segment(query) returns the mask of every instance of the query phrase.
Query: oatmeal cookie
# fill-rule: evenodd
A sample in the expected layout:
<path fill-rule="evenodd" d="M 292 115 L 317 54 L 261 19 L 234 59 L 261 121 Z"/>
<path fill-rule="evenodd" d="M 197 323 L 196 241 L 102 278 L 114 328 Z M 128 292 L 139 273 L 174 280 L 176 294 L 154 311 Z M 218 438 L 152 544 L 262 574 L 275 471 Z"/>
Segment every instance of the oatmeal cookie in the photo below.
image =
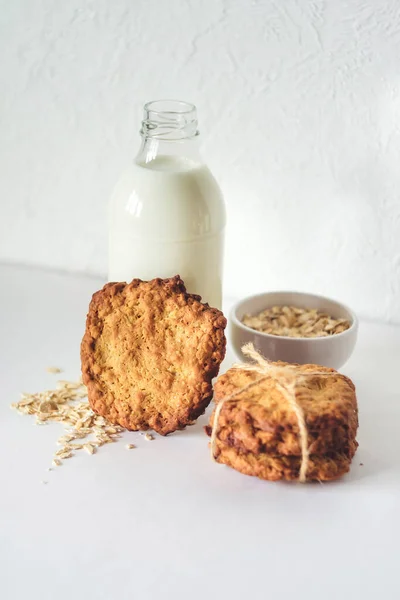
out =
<path fill-rule="evenodd" d="M 219 416 L 217 436 L 219 440 L 244 452 L 268 453 L 286 456 L 301 456 L 298 421 L 295 414 L 273 379 L 268 378 L 240 394 L 234 399 L 224 404 Z M 354 384 L 346 377 L 329 368 L 316 365 L 290 365 L 300 373 L 310 372 L 331 373 L 329 377 L 314 375 L 302 379 L 296 387 L 296 400 L 302 408 L 304 413 L 308 432 L 309 450 L 311 454 L 325 454 L 337 451 L 346 456 L 352 455 L 358 424 L 357 404 Z M 261 376 L 253 371 L 229 369 L 224 375 L 220 376 L 215 385 L 214 393 L 216 404 Z M 213 414 L 207 432 L 210 435 L 213 422 Z M 272 363 L 278 366 L 288 363 Z"/>
<path fill-rule="evenodd" d="M 224 332 L 226 320 L 221 311 L 202 303 L 200 296 L 187 293 L 183 281 L 178 276 L 168 279 L 154 279 L 147 282 L 135 279 L 130 283 L 109 283 L 93 295 L 87 318 L 86 329 L 81 346 L 82 378 L 88 389 L 88 397 L 92 409 L 110 421 L 131 430 L 145 430 L 151 428 L 163 435 L 185 427 L 202 414 L 212 398 L 211 379 L 218 374 L 219 366 L 224 357 L 226 342 Z"/>
<path fill-rule="evenodd" d="M 298 456 L 275 455 L 264 453 L 242 452 L 217 440 L 216 460 L 244 474 L 255 476 L 259 478 L 272 481 L 283 480 L 294 481 L 298 479 L 302 459 Z M 328 481 L 337 479 L 349 471 L 351 459 L 345 455 L 338 452 L 334 453 L 317 455 L 311 454 L 309 458 L 309 464 L 306 477 L 306 481 Z"/>

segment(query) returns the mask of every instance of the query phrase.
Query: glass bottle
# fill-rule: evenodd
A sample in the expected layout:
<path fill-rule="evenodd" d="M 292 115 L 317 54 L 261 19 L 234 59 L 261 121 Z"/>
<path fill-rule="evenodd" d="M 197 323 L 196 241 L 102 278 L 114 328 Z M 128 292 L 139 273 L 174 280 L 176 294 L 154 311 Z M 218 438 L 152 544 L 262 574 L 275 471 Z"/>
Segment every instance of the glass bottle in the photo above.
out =
<path fill-rule="evenodd" d="M 204 301 L 217 308 L 221 308 L 224 231 L 226 220 L 224 201 L 218 184 L 200 157 L 198 146 L 197 114 L 195 105 L 180 101 L 153 101 L 145 105 L 141 131 L 142 141 L 138 155 L 131 166 L 118 182 L 111 199 L 109 238 L 109 281 L 130 281 L 134 278 L 148 280 L 156 277 L 165 278 L 179 274 L 184 281 L 188 292 L 201 295 Z"/>

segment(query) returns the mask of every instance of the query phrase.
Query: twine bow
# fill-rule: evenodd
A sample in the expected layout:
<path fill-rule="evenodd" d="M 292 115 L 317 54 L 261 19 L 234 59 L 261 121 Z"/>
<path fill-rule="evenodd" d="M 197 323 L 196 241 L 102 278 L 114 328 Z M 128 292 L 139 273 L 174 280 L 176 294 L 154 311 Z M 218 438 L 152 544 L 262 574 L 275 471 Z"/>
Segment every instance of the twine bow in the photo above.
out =
<path fill-rule="evenodd" d="M 259 353 L 255 349 L 252 343 L 247 343 L 242 348 L 243 354 L 253 360 L 253 363 L 245 363 L 235 364 L 232 368 L 239 370 L 252 371 L 260 374 L 261 376 L 242 388 L 234 392 L 222 400 L 218 403 L 215 411 L 210 442 L 212 458 L 215 460 L 217 434 L 218 432 L 218 423 L 221 411 L 225 403 L 235 400 L 237 396 L 269 378 L 273 379 L 277 388 L 281 392 L 283 397 L 291 407 L 297 419 L 299 430 L 299 441 L 301 452 L 301 463 L 299 473 L 298 481 L 302 483 L 306 481 L 309 464 L 309 456 L 308 433 L 303 409 L 296 400 L 296 386 L 305 378 L 311 376 L 328 376 L 337 375 L 336 371 L 326 373 L 317 371 L 307 372 L 299 372 L 293 365 L 276 365 L 267 360 Z"/>

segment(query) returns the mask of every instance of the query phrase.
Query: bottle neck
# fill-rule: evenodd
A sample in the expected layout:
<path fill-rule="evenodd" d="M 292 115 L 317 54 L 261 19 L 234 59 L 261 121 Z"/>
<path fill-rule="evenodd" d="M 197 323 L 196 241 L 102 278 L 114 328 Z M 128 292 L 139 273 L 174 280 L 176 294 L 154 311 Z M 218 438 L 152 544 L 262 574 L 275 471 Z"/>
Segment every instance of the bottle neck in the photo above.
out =
<path fill-rule="evenodd" d="M 135 159 L 135 163 L 147 164 L 157 159 L 161 156 L 178 157 L 196 162 L 200 162 L 201 160 L 197 139 L 175 142 L 171 141 L 167 142 L 149 137 L 142 137 L 142 141 L 137 155 Z"/>
<path fill-rule="evenodd" d="M 144 115 L 141 131 L 142 141 L 136 160 L 137 163 L 150 163 L 161 156 L 178 157 L 196 161 L 200 160 L 198 141 L 197 116 L 195 106 L 181 101 L 156 101 L 145 104 Z"/>

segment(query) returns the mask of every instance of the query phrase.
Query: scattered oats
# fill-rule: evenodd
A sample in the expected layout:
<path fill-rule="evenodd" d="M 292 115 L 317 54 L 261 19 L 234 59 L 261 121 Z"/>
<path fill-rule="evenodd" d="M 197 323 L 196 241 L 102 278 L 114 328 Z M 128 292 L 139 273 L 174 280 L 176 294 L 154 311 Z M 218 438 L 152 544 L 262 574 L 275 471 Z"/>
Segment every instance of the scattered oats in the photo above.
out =
<path fill-rule="evenodd" d="M 106 427 L 106 432 L 109 433 L 114 434 L 118 432 L 117 428 L 113 427 Z"/>
<path fill-rule="evenodd" d="M 90 455 L 94 454 L 96 452 L 96 448 L 93 444 L 89 443 L 85 444 L 84 443 L 83 447 Z"/>
<path fill-rule="evenodd" d="M 60 459 L 67 459 L 73 456 L 73 453 L 71 451 L 68 451 L 64 452 L 59 455 Z"/>
<path fill-rule="evenodd" d="M 128 449 L 134 449 L 135 447 L 135 445 L 130 443 L 131 444 L 126 444 L 125 448 Z"/>
<path fill-rule="evenodd" d="M 93 433 L 93 429 L 91 428 L 81 428 L 79 431 L 80 434 L 86 437 L 88 435 L 94 434 Z"/>
<path fill-rule="evenodd" d="M 61 460 L 74 456 L 75 451 L 84 449 L 90 454 L 96 453 L 97 449 L 103 445 L 117 441 L 125 428 L 109 423 L 105 418 L 94 413 L 87 401 L 87 391 L 82 381 L 74 382 L 59 380 L 56 389 L 32 394 L 23 393 L 19 402 L 14 403 L 10 406 L 21 414 L 35 415 L 37 424 L 44 425 L 51 421 L 61 423 L 64 427 L 64 433 L 58 439 L 56 444 L 60 447 L 56 452 L 52 462 L 53 467 L 61 466 Z M 82 440 L 82 443 L 69 443 L 75 440 Z"/>
<path fill-rule="evenodd" d="M 63 371 L 60 368 L 52 366 L 48 367 L 47 366 L 46 370 L 48 373 L 55 374 L 61 373 Z"/>
<path fill-rule="evenodd" d="M 31 396 L 33 397 L 27 398 L 25 394 L 23 394 L 23 399 L 19 402 L 18 403 L 11 405 L 14 407 L 21 407 L 29 405 L 35 402 L 36 397 L 35 395 Z"/>
<path fill-rule="evenodd" d="M 73 438 L 74 439 L 82 439 L 86 438 L 88 434 L 84 432 L 76 432 Z"/>
<path fill-rule="evenodd" d="M 69 451 L 71 448 L 71 446 L 67 443 L 68 444 L 64 444 L 63 447 L 56 452 L 56 455 L 63 452 Z"/>
<path fill-rule="evenodd" d="M 74 440 L 73 436 L 69 435 L 65 435 L 67 436 L 62 436 L 58 439 L 57 444 L 58 445 L 65 445 L 63 444 L 70 442 L 73 438 Z"/>
<path fill-rule="evenodd" d="M 151 441 L 154 440 L 154 436 L 152 434 L 148 433 L 147 432 L 144 436 L 147 441 Z"/>
<path fill-rule="evenodd" d="M 325 313 L 321 313 L 314 309 L 307 309 L 290 306 L 273 306 L 262 311 L 258 314 L 254 316 L 246 314 L 242 320 L 243 324 L 255 330 L 272 335 L 300 338 L 306 338 L 325 337 L 341 333 L 350 328 L 350 322 L 343 318 L 336 319 Z"/>
<path fill-rule="evenodd" d="M 89 415 L 87 418 L 82 421 L 84 430 L 85 429 L 89 429 L 88 428 L 92 427 L 93 420 L 93 416 Z"/>

